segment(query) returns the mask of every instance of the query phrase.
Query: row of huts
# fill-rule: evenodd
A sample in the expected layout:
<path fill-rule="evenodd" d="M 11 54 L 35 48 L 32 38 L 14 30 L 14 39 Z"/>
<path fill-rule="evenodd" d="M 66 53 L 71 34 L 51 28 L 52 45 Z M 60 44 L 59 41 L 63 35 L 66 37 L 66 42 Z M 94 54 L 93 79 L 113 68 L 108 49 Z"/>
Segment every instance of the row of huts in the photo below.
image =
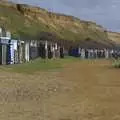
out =
<path fill-rule="evenodd" d="M 39 57 L 46 59 L 59 58 L 59 57 L 62 58 L 64 57 L 64 48 L 60 46 L 56 43 L 51 42 L 46 40 L 47 41 L 37 40 L 15 40 L 11 38 L 11 33 L 9 32 L 7 32 L 2 29 L 0 29 L 0 64 L 4 65 L 7 64 L 17 64 L 26 62 L 30 62 L 29 61 Z"/>

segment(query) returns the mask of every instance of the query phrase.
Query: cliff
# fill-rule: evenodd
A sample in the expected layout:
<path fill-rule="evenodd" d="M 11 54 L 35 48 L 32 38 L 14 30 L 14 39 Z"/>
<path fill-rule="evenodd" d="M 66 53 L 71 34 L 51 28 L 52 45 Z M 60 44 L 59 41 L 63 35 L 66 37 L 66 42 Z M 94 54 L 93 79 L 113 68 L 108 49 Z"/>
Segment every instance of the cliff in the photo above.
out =
<path fill-rule="evenodd" d="M 114 32 L 109 31 L 108 33 L 107 31 L 108 37 L 108 38 L 115 42 L 115 43 L 120 44 L 120 33 Z"/>
<path fill-rule="evenodd" d="M 59 42 L 63 40 L 64 41 L 69 41 L 73 43 L 80 43 L 81 46 L 86 47 L 84 46 L 89 46 L 93 47 L 95 46 L 99 47 L 100 46 L 102 47 L 107 46 L 109 47 L 114 46 L 114 42 L 117 42 L 113 40 L 112 40 L 108 34 L 106 30 L 106 29 L 101 26 L 96 24 L 96 23 L 89 21 L 84 21 L 72 16 L 63 15 L 63 14 L 52 13 L 44 9 L 27 5 L 11 3 L 12 2 L 7 2 L 2 0 L 1 2 L 0 0 L 0 26 L 4 27 L 12 32 L 12 36 L 15 38 L 30 39 L 51 39 L 58 40 Z"/>

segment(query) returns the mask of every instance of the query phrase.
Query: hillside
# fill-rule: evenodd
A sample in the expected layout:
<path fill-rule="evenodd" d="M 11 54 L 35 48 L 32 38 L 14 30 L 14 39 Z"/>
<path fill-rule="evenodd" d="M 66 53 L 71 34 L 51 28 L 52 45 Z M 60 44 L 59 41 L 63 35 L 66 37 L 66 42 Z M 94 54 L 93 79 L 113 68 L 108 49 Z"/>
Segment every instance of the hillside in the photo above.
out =
<path fill-rule="evenodd" d="M 108 32 L 108 38 L 117 43 L 118 44 L 120 44 L 120 33 L 114 32 Z"/>
<path fill-rule="evenodd" d="M 84 46 L 89 46 L 93 47 L 95 46 L 100 47 L 106 46 L 110 47 L 113 46 L 114 42 L 115 41 L 110 40 L 106 31 L 103 27 L 93 22 L 80 20 L 79 19 L 72 16 L 68 16 L 60 14 L 48 12 L 49 11 L 40 8 L 26 5 L 15 4 L 13 3 L 0 1 L 0 26 L 4 27 L 12 32 L 12 36 L 15 38 L 30 39 L 52 39 L 56 40 L 60 42 L 60 40 L 72 41 L 72 42 L 76 43 L 80 42 L 80 45 L 86 47 Z"/>

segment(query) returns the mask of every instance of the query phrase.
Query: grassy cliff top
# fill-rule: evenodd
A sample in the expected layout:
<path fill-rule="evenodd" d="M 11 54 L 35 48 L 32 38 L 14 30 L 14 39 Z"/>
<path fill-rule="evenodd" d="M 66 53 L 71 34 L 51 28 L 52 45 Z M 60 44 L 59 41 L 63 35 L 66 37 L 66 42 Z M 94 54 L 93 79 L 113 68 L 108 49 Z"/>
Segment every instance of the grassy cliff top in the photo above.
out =
<path fill-rule="evenodd" d="M 12 36 L 15 38 L 19 38 L 20 37 L 23 39 L 51 39 L 62 40 L 78 42 L 83 43 L 92 43 L 93 45 L 98 44 L 104 45 L 111 46 L 111 42 L 108 37 L 108 35 L 105 29 L 101 26 L 96 24 L 96 23 L 88 21 L 84 21 L 72 16 L 68 16 L 63 14 L 52 13 L 44 9 L 42 9 L 38 7 L 28 6 L 30 5 L 17 4 L 9 2 L 4 1 L 0 1 L 0 26 L 4 27 L 12 32 Z"/>

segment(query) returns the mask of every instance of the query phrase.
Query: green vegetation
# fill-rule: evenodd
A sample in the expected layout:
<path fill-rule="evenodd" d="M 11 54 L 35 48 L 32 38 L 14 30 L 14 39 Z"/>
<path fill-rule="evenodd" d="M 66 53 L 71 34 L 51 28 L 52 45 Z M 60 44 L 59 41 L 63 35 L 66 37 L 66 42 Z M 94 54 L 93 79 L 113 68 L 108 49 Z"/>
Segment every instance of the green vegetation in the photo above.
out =
<path fill-rule="evenodd" d="M 91 22 L 88 22 L 80 20 L 77 18 L 69 16 L 58 14 L 51 13 L 43 9 L 37 8 L 32 8 L 31 6 L 21 5 L 19 6 L 20 8 L 23 12 L 19 11 L 16 6 L 15 4 L 14 4 L 10 6 L 2 4 L 0 4 L 0 26 L 2 26 L 11 31 L 12 33 L 13 38 L 19 38 L 19 37 L 23 39 L 39 39 L 42 32 L 48 32 L 53 34 L 56 35 L 57 40 L 63 39 L 61 40 L 79 41 L 83 41 L 89 38 L 94 41 L 98 41 L 100 43 L 106 42 L 108 45 L 108 37 L 106 32 L 104 32 L 103 28 L 95 23 Z M 48 38 L 50 37 L 48 36 L 47 36 Z"/>
<path fill-rule="evenodd" d="M 113 65 L 113 67 L 118 68 L 120 68 L 120 59 L 118 60 L 114 60 Z"/>
<path fill-rule="evenodd" d="M 13 72 L 22 73 L 28 74 L 35 73 L 41 71 L 47 71 L 58 70 L 64 67 L 64 65 L 68 64 L 69 63 L 74 61 L 74 62 L 79 60 L 79 59 L 71 57 L 65 57 L 65 59 L 61 59 L 49 60 L 40 59 L 40 58 L 35 60 L 28 63 L 13 65 L 5 66 L 1 66 L 0 69 L 4 70 L 5 71 Z"/>

